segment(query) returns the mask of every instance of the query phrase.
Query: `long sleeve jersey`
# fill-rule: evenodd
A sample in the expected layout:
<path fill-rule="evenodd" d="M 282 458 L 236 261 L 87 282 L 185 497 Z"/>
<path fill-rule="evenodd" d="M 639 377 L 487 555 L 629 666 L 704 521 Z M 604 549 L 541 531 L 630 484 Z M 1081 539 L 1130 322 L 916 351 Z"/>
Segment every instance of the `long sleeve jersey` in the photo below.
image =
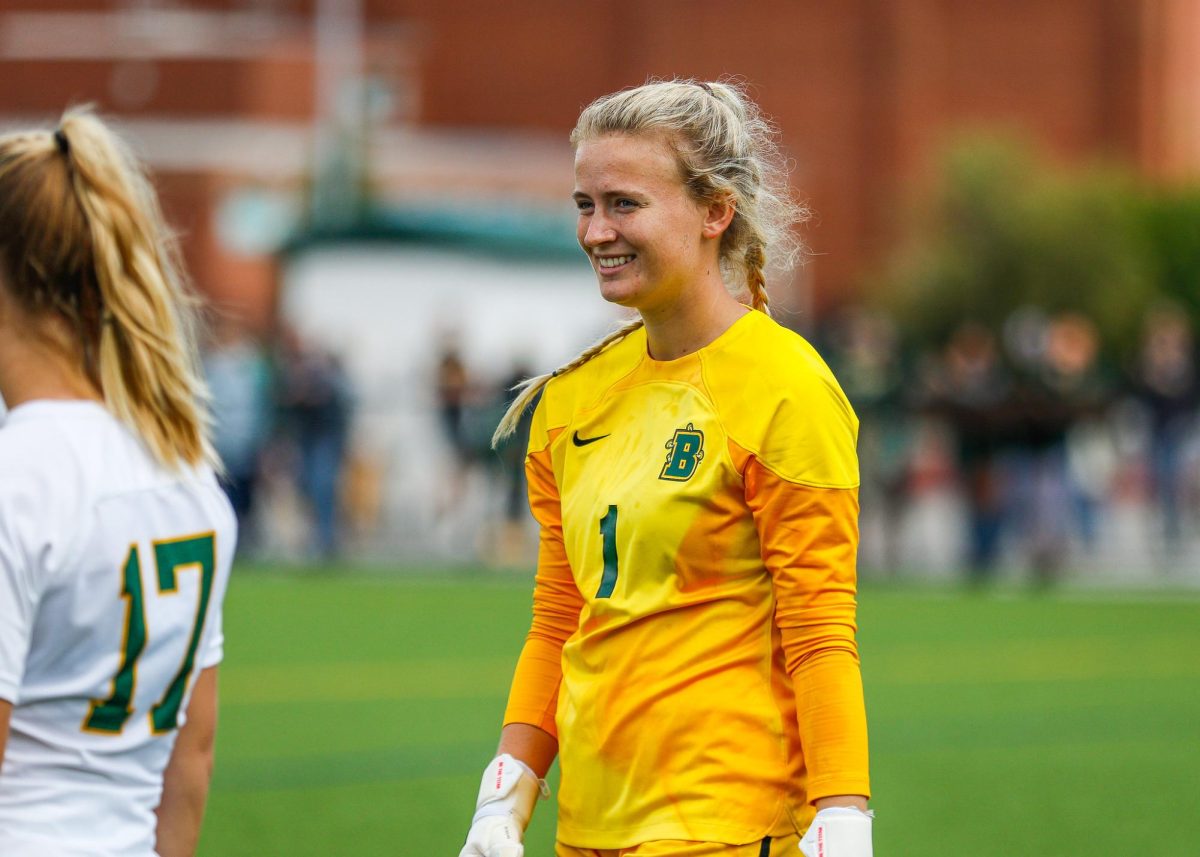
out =
<path fill-rule="evenodd" d="M 832 374 L 809 344 L 762 313 L 749 311 L 706 348 L 674 361 L 650 359 L 644 331 L 637 331 L 582 366 L 548 383 L 533 419 L 526 466 L 531 507 L 541 529 L 532 626 L 516 670 L 504 722 L 530 723 L 558 736 L 561 772 L 558 839 L 582 847 L 611 849 L 660 838 L 742 843 L 806 828 L 820 796 L 868 793 L 866 722 L 856 643 L 857 420 Z"/>

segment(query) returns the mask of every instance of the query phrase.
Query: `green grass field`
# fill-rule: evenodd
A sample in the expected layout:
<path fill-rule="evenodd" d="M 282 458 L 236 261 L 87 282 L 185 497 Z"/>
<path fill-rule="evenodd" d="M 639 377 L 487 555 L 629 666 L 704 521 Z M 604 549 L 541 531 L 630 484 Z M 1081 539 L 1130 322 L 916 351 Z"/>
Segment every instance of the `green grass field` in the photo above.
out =
<path fill-rule="evenodd" d="M 1132 853 L 1153 857 L 1194 857 L 1200 850 L 1200 602 L 1196 597 L 982 594 L 866 587 L 861 596 L 860 637 L 871 729 L 877 855 L 881 857 L 1091 857 Z M 443 575 L 284 574 L 242 570 L 231 585 L 226 607 L 226 649 L 217 768 L 200 850 L 202 857 L 334 855 L 413 857 L 455 857 L 465 833 L 481 771 L 494 749 L 508 682 L 527 622 L 530 584 L 515 577 L 448 572 Z M 529 857 L 553 855 L 553 801 L 540 805 L 527 839 Z"/>

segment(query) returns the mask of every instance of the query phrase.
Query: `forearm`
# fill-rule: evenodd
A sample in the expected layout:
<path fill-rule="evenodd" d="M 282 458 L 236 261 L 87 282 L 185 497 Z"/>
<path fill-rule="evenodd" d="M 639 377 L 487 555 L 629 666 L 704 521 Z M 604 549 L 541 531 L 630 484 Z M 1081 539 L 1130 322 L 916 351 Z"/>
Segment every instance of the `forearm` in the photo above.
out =
<path fill-rule="evenodd" d="M 558 741 L 553 735 L 535 726 L 522 723 L 510 723 L 503 728 L 497 755 L 507 753 L 527 765 L 540 779 L 545 777 L 558 752 Z"/>
<path fill-rule="evenodd" d="M 165 777 L 162 799 L 157 810 L 157 840 L 156 849 L 160 857 L 192 857 L 196 851 L 210 784 L 213 758 L 211 753 L 205 758 L 178 759 L 174 757 Z"/>
<path fill-rule="evenodd" d="M 866 796 L 858 795 L 838 795 L 821 798 L 813 803 L 817 811 L 832 807 L 851 807 L 866 812 L 868 807 L 868 801 Z"/>
<path fill-rule="evenodd" d="M 504 724 L 527 724 L 553 736 L 557 733 L 555 719 L 559 689 L 562 679 L 561 659 L 562 646 L 559 642 L 531 635 L 527 640 L 517 663 L 503 720 Z"/>
<path fill-rule="evenodd" d="M 213 769 L 217 710 L 217 667 L 210 667 L 199 673 L 187 710 L 186 722 L 179 732 L 164 777 L 162 794 L 157 813 L 157 851 L 160 857 L 191 857 L 196 851 Z"/>
<path fill-rule="evenodd" d="M 868 751 L 867 726 L 861 679 L 857 657 L 845 649 L 834 649 L 813 656 L 804 662 L 793 676 L 797 705 L 798 725 L 808 773 L 808 799 L 821 809 L 820 799 L 838 801 L 846 796 L 869 796 Z"/>

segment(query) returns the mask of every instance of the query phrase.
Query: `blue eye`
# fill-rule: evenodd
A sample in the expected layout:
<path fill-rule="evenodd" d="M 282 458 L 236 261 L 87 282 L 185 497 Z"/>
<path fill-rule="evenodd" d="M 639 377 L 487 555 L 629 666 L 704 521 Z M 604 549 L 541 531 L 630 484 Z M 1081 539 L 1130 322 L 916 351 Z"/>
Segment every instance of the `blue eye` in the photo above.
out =
<path fill-rule="evenodd" d="M 619 209 L 626 209 L 637 208 L 638 204 L 634 201 L 629 199 L 618 199 L 614 205 Z"/>
<path fill-rule="evenodd" d="M 576 199 L 575 201 L 578 211 L 583 212 L 590 211 L 593 207 L 591 200 L 583 199 Z"/>

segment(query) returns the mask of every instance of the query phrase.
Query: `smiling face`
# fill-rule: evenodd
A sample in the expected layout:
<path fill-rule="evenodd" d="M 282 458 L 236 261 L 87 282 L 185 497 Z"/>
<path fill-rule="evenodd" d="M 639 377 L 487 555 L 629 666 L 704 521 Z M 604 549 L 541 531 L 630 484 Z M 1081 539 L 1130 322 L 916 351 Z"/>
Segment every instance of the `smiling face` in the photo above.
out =
<path fill-rule="evenodd" d="M 578 210 L 577 237 L 598 276 L 601 294 L 606 300 L 647 313 L 665 309 L 705 281 L 719 280 L 719 240 L 733 213 L 727 205 L 705 205 L 692 198 L 683 183 L 676 157 L 664 135 L 609 134 L 580 142 L 576 150 L 575 166 L 576 186 L 574 197 Z"/>

